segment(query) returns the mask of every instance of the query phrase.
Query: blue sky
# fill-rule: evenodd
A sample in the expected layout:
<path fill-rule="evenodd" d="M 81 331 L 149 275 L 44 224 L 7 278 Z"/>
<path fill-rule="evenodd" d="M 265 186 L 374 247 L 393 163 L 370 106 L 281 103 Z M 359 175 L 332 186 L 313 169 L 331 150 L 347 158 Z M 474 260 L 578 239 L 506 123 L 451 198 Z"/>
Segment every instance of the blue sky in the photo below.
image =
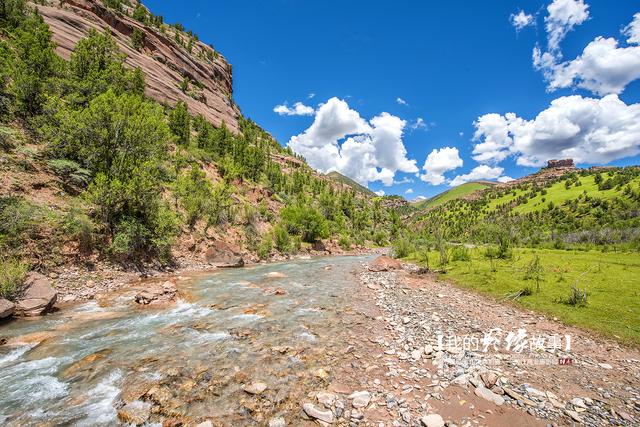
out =
<path fill-rule="evenodd" d="M 321 170 L 336 169 L 388 194 L 400 194 L 410 198 L 435 195 L 455 184 L 481 176 L 504 179 L 521 177 L 538 169 L 540 163 L 561 154 L 575 153 L 581 165 L 610 163 L 616 165 L 640 164 L 640 110 L 640 53 L 640 14 L 640 4 L 634 1 L 577 0 L 462 2 L 291 0 L 253 1 L 193 1 L 177 2 L 149 0 L 144 3 L 168 22 L 181 22 L 221 52 L 234 67 L 234 97 L 244 113 L 269 131 L 285 146 L 295 136 L 293 146 Z M 273 111 L 279 104 L 291 108 L 299 101 L 308 115 L 280 115 Z M 532 121 L 556 99 L 560 103 L 540 120 Z M 521 29 L 517 30 L 510 17 L 522 11 Z M 542 59 L 534 66 L 531 52 L 538 45 Z M 427 155 L 447 147 L 431 156 L 430 168 L 423 169 Z M 597 61 L 605 55 L 612 70 Z M 471 140 L 479 126 L 479 138 Z"/>

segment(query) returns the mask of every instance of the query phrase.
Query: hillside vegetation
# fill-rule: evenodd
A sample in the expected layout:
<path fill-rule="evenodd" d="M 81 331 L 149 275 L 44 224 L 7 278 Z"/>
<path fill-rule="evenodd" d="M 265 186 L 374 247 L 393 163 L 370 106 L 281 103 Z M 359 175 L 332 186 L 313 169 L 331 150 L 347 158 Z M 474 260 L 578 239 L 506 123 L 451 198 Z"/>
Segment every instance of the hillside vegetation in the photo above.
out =
<path fill-rule="evenodd" d="M 585 327 L 629 342 L 640 343 L 640 307 L 638 300 L 640 287 L 640 167 L 575 170 L 548 179 L 544 173 L 502 186 L 487 188 L 472 200 L 457 198 L 414 214 L 403 236 L 394 243 L 396 255 L 414 260 L 466 287 L 555 316 L 568 323 Z"/>
<path fill-rule="evenodd" d="M 424 200 L 414 204 L 414 207 L 418 210 L 437 207 L 450 201 L 464 198 L 481 190 L 492 187 L 496 183 L 486 182 L 470 182 L 455 187 L 426 200 Z"/>
<path fill-rule="evenodd" d="M 93 31 L 77 44 L 68 62 L 56 55 L 48 26 L 36 11 L 20 0 L 10 0 L 0 8 L 0 145 L 3 160 L 0 166 L 0 270 L 16 272 L 8 277 L 0 277 L 3 294 L 10 297 L 27 268 L 46 270 L 62 263 L 99 258 L 130 266 L 174 264 L 177 250 L 198 257 L 211 241 L 222 240 L 260 258 L 295 252 L 322 239 L 332 239 L 346 250 L 354 244 L 384 244 L 398 232 L 399 219 L 383 209 L 378 202 L 319 175 L 249 119 L 239 118 L 240 133 L 234 134 L 224 125 L 216 127 L 202 116 L 192 116 L 183 102 L 164 106 L 145 96 L 145 75 L 140 69 L 129 69 L 111 34 Z M 126 9 L 120 1 L 106 3 L 121 13 L 130 13 L 157 25 L 165 25 L 138 7 Z M 189 53 L 189 44 L 181 43 L 182 48 Z"/>

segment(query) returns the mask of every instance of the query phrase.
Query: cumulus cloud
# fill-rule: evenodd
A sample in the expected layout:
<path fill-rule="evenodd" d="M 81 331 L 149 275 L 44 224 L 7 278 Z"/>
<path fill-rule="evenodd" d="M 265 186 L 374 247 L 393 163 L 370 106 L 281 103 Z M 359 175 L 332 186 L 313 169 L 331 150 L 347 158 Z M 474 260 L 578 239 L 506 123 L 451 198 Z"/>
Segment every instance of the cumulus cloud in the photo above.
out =
<path fill-rule="evenodd" d="M 467 174 L 459 175 L 449 182 L 449 186 L 454 187 L 471 181 L 500 179 L 501 176 L 504 169 L 501 167 L 493 167 L 486 165 L 479 165 Z"/>
<path fill-rule="evenodd" d="M 392 185 L 396 172 L 414 173 L 418 172 L 416 161 L 407 158 L 407 152 L 402 139 L 406 121 L 384 112 L 367 121 L 356 111 L 350 108 L 346 101 L 333 97 L 317 109 L 313 124 L 302 133 L 291 138 L 288 145 L 295 152 L 303 156 L 312 167 L 324 173 L 336 170 L 363 185 L 379 180 L 386 185 Z"/>
<path fill-rule="evenodd" d="M 424 129 L 428 129 L 428 125 L 423 118 L 419 117 L 412 123 L 411 122 L 410 128 L 413 130 Z"/>
<path fill-rule="evenodd" d="M 548 90 L 553 91 L 562 88 L 578 87 L 589 91 L 600 96 L 622 93 L 627 85 L 640 77 L 640 13 L 635 14 L 632 22 L 622 30 L 627 39 L 628 46 L 620 46 L 620 42 L 614 38 L 597 37 L 586 46 L 581 54 L 572 60 L 562 61 L 562 52 L 559 45 L 566 33 L 589 17 L 588 6 L 582 0 L 555 0 L 548 8 L 549 15 L 545 18 L 548 41 L 548 50 L 543 52 L 537 45 L 533 51 L 533 63 L 535 68 L 542 72 L 548 84 Z"/>
<path fill-rule="evenodd" d="M 314 114 L 315 112 L 314 108 L 303 104 L 302 102 L 295 102 L 293 107 L 289 107 L 285 104 L 278 105 L 274 107 L 273 111 L 279 115 L 296 116 L 309 116 Z"/>
<path fill-rule="evenodd" d="M 627 43 L 632 44 L 640 44 L 640 13 L 636 13 L 633 18 L 633 21 L 627 26 L 623 29 L 623 34 L 628 37 Z"/>
<path fill-rule="evenodd" d="M 506 183 L 514 180 L 515 179 L 509 176 L 502 176 L 498 178 L 497 181 L 502 183 Z"/>
<path fill-rule="evenodd" d="M 396 102 L 400 105 L 408 106 L 409 104 L 403 99 L 399 97 L 397 97 L 396 100 Z"/>
<path fill-rule="evenodd" d="M 385 195 L 385 191 L 383 190 L 379 190 L 374 192 L 377 196 L 381 197 Z"/>
<path fill-rule="evenodd" d="M 474 124 L 476 128 L 474 139 L 477 143 L 473 149 L 474 159 L 480 162 L 499 162 L 509 156 L 515 156 L 519 165 L 537 167 L 544 165 L 547 160 L 557 158 L 572 158 L 578 163 L 605 164 L 617 159 L 640 154 L 640 104 L 626 104 L 615 95 L 608 95 L 599 99 L 575 95 L 555 99 L 548 108 L 541 112 L 532 120 L 522 119 L 512 112 L 504 115 L 494 114 L 487 114 L 478 118 Z"/>
<path fill-rule="evenodd" d="M 528 26 L 533 25 L 535 21 L 534 16 L 530 14 L 526 14 L 523 10 L 520 10 L 519 13 L 510 15 L 510 21 L 517 31 L 519 31 Z"/>
<path fill-rule="evenodd" d="M 445 182 L 446 180 L 444 173 L 460 167 L 463 165 L 463 160 L 460 158 L 458 149 L 454 147 L 444 147 L 440 149 L 434 149 L 427 157 L 423 169 L 425 173 L 420 175 L 420 179 L 423 181 L 433 185 L 439 185 Z"/>
<path fill-rule="evenodd" d="M 589 18 L 588 5 L 582 0 L 553 0 L 551 4 L 547 7 L 548 14 L 545 18 L 545 27 L 548 37 L 548 47 L 551 52 L 558 50 L 560 43 L 565 37 L 568 32 L 572 31 L 574 27 L 581 24 Z"/>
<path fill-rule="evenodd" d="M 405 193 L 406 194 L 413 194 L 414 190 L 411 188 L 410 188 L 406 190 Z"/>

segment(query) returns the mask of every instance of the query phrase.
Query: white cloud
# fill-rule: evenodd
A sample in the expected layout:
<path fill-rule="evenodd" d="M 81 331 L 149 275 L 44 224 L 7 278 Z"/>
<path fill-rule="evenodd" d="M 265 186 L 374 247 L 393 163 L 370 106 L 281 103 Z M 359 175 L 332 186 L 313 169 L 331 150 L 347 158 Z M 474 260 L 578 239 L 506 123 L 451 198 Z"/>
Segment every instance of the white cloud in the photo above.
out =
<path fill-rule="evenodd" d="M 410 188 L 406 190 L 405 193 L 406 194 L 413 194 L 414 190 L 411 188 Z"/>
<path fill-rule="evenodd" d="M 580 55 L 573 60 L 563 61 L 559 44 L 569 30 L 589 17 L 588 5 L 576 0 L 556 0 L 548 7 L 549 15 L 545 19 L 548 36 L 548 51 L 543 52 L 539 47 L 535 47 L 533 53 L 533 66 L 542 72 L 548 84 L 548 90 L 553 91 L 557 89 L 576 87 L 584 89 L 601 96 L 622 93 L 627 85 L 640 77 L 640 13 L 635 14 L 632 22 L 623 29 L 623 34 L 628 37 L 627 42 L 629 46 L 619 46 L 619 42 L 614 38 L 597 37 L 588 44 Z"/>
<path fill-rule="evenodd" d="M 636 13 L 633 18 L 633 21 L 627 26 L 623 30 L 623 34 L 628 37 L 627 43 L 632 44 L 640 44 L 640 13 Z"/>
<path fill-rule="evenodd" d="M 311 99 L 315 97 L 317 95 L 314 93 L 309 93 L 307 97 L 309 99 Z"/>
<path fill-rule="evenodd" d="M 403 99 L 399 97 L 397 97 L 396 100 L 397 103 L 401 105 L 408 106 L 409 104 Z"/>
<path fill-rule="evenodd" d="M 535 21 L 534 16 L 530 14 L 526 14 L 523 10 L 520 10 L 519 13 L 510 15 L 510 21 L 517 31 L 519 31 L 528 26 L 533 25 Z"/>
<path fill-rule="evenodd" d="M 502 176 L 498 178 L 497 181 L 502 183 L 506 183 L 514 180 L 515 179 L 509 176 Z"/>
<path fill-rule="evenodd" d="M 395 185 L 411 183 L 415 182 L 414 181 L 414 180 L 407 177 L 404 177 L 400 180 L 394 180 L 393 183 Z"/>
<path fill-rule="evenodd" d="M 415 202 L 424 201 L 422 200 L 426 200 L 428 199 L 424 196 L 421 195 L 416 197 L 413 199 Z"/>
<path fill-rule="evenodd" d="M 287 106 L 286 104 L 278 105 L 272 110 L 279 115 L 296 116 L 300 116 L 313 115 L 315 112 L 314 108 L 303 104 L 302 102 L 295 102 L 292 108 Z"/>
<path fill-rule="evenodd" d="M 617 159 L 633 156 L 640 154 L 640 104 L 626 104 L 615 95 L 609 95 L 599 99 L 575 95 L 555 99 L 548 108 L 541 112 L 533 120 L 526 120 L 510 113 L 504 115 L 490 114 L 479 117 L 473 125 L 477 128 L 473 139 L 478 142 L 474 148 L 474 159 L 480 162 L 498 162 L 509 156 L 516 156 L 518 165 L 538 167 L 544 165 L 547 160 L 557 158 L 572 158 L 578 163 L 605 164 Z"/>
<path fill-rule="evenodd" d="M 571 31 L 576 25 L 580 25 L 589 18 L 588 5 L 582 0 L 554 0 L 547 8 L 548 15 L 545 19 L 545 26 L 548 38 L 548 49 L 553 52 L 559 49 L 560 42 L 563 40 L 567 33 Z"/>
<path fill-rule="evenodd" d="M 473 169 L 470 173 L 456 176 L 449 184 L 449 186 L 454 187 L 471 181 L 484 180 L 491 180 L 500 178 L 504 169 L 501 167 L 491 167 L 487 165 L 479 165 Z"/>
<path fill-rule="evenodd" d="M 383 190 L 379 190 L 374 192 L 377 196 L 381 197 L 385 195 L 385 191 Z"/>
<path fill-rule="evenodd" d="M 406 121 L 384 112 L 366 122 L 357 111 L 351 109 L 346 101 L 333 97 L 317 109 L 313 124 L 302 133 L 291 138 L 288 145 L 295 152 L 305 157 L 310 165 L 324 173 L 336 170 L 364 185 L 379 180 L 386 185 L 392 185 L 396 172 L 417 173 L 416 161 L 407 158 L 407 152 L 402 139 Z"/>
<path fill-rule="evenodd" d="M 425 122 L 423 118 L 419 117 L 410 125 L 411 130 L 425 129 L 425 131 L 429 127 L 427 123 Z"/>
<path fill-rule="evenodd" d="M 439 185 L 445 182 L 446 180 L 444 173 L 455 169 L 463 165 L 463 160 L 460 158 L 458 149 L 454 147 L 444 147 L 440 149 L 434 149 L 427 157 L 423 169 L 425 173 L 419 175 L 421 180 L 433 185 Z"/>
<path fill-rule="evenodd" d="M 561 63 L 552 62 L 550 56 L 536 58 L 534 53 L 534 65 L 542 70 L 548 83 L 548 88 L 552 91 L 559 88 L 566 88 L 576 86 L 587 90 L 598 95 L 617 94 L 621 93 L 630 82 L 640 78 L 640 46 L 618 47 L 618 41 L 612 38 L 597 37 L 586 46 L 582 54 L 573 60 Z"/>

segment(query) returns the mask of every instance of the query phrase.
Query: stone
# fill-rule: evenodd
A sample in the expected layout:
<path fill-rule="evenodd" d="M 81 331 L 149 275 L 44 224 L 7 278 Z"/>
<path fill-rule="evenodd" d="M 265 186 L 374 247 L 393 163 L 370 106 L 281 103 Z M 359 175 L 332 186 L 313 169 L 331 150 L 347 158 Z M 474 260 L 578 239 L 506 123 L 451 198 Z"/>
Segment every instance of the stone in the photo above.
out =
<path fill-rule="evenodd" d="M 145 424 L 148 420 L 150 416 L 151 406 L 149 403 L 139 401 L 135 401 L 126 405 L 117 412 L 118 420 L 123 423 L 138 426 Z"/>
<path fill-rule="evenodd" d="M 213 423 L 209 420 L 207 420 L 203 422 L 196 425 L 195 427 L 213 427 Z"/>
<path fill-rule="evenodd" d="M 579 423 L 582 423 L 582 418 L 577 412 L 570 410 L 565 410 L 565 413 L 569 416 L 575 421 Z"/>
<path fill-rule="evenodd" d="M 368 265 L 368 270 L 372 272 L 381 272 L 393 270 L 401 270 L 402 266 L 401 262 L 397 260 L 384 255 L 381 255 Z"/>
<path fill-rule="evenodd" d="M 573 406 L 578 408 L 587 409 L 587 405 L 585 404 L 584 400 L 578 397 L 576 397 L 572 399 L 571 398 L 570 402 Z"/>
<path fill-rule="evenodd" d="M 286 425 L 285 419 L 281 417 L 273 417 L 275 418 L 271 418 L 268 423 L 268 427 L 285 427 Z"/>
<path fill-rule="evenodd" d="M 423 416 L 421 419 L 422 424 L 426 427 L 444 427 L 445 423 L 442 417 L 438 414 L 428 414 L 430 415 Z"/>
<path fill-rule="evenodd" d="M 245 263 L 241 255 L 239 250 L 223 242 L 217 241 L 212 243 L 205 253 L 205 258 L 208 263 L 220 268 L 236 268 L 243 267 Z"/>
<path fill-rule="evenodd" d="M 494 372 L 488 371 L 490 372 L 484 372 L 480 374 L 480 376 L 486 388 L 491 389 L 496 383 L 498 379 L 498 377 Z"/>
<path fill-rule="evenodd" d="M 254 395 L 258 395 L 265 391 L 267 388 L 267 384 L 266 384 L 262 382 L 254 382 L 244 387 L 243 390 L 248 393 Z"/>
<path fill-rule="evenodd" d="M 51 310 L 57 299 L 57 293 L 51 285 L 50 279 L 40 273 L 34 272 L 30 272 L 25 281 L 22 294 L 15 304 L 15 308 L 14 315 L 22 317 L 31 317 L 45 314 Z"/>
<path fill-rule="evenodd" d="M 302 405 L 304 411 L 309 417 L 328 423 L 332 423 L 334 420 L 334 416 L 331 410 L 322 410 L 318 408 L 312 403 L 306 403 Z"/>
<path fill-rule="evenodd" d="M 319 403 L 323 404 L 325 407 L 329 408 L 333 405 L 337 398 L 337 395 L 336 395 L 332 393 L 325 392 L 321 392 L 316 395 L 316 397 Z"/>
<path fill-rule="evenodd" d="M 135 302 L 142 305 L 155 304 L 164 303 L 174 301 L 177 295 L 177 287 L 173 282 L 167 281 L 162 284 L 154 283 L 149 285 L 144 289 L 136 294 L 134 298 Z"/>
<path fill-rule="evenodd" d="M 598 363 L 598 366 L 604 369 L 610 370 L 613 369 L 612 365 L 605 363 Z"/>
<path fill-rule="evenodd" d="M 366 407 L 369 403 L 371 399 L 371 394 L 367 391 L 360 391 L 352 394 L 348 396 L 352 400 L 352 404 L 354 408 L 361 408 Z"/>
<path fill-rule="evenodd" d="M 12 316 L 15 310 L 15 304 L 5 299 L 0 298 L 0 320 Z"/>
<path fill-rule="evenodd" d="M 500 406 L 504 404 L 504 398 L 494 393 L 490 390 L 484 387 L 479 387 L 475 389 L 475 394 L 480 397 L 497 405 Z"/>
<path fill-rule="evenodd" d="M 527 405 L 533 407 L 537 406 L 537 403 L 526 397 L 522 395 L 507 387 L 502 387 L 503 391 L 509 396 L 513 399 L 517 401 L 521 401 Z"/>

